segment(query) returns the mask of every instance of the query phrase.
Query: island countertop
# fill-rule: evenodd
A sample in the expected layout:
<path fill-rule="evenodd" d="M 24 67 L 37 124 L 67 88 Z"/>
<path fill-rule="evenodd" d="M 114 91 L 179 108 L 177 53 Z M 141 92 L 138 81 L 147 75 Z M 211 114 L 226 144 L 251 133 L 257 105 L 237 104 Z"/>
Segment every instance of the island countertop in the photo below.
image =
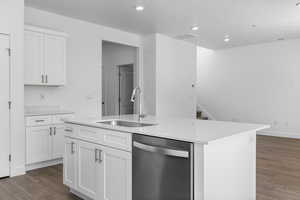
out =
<path fill-rule="evenodd" d="M 256 132 L 260 130 L 265 129 L 270 127 L 269 125 L 259 124 L 255 124 L 241 123 L 220 121 L 206 120 L 202 120 L 182 118 L 157 117 L 153 116 L 148 116 L 143 119 L 139 122 L 155 124 L 154 126 L 136 127 L 129 127 L 115 126 L 98 123 L 97 122 L 101 121 L 112 120 L 110 119 L 129 121 L 138 121 L 137 115 L 122 115 L 120 116 L 94 117 L 82 117 L 70 119 L 66 119 L 65 123 L 68 123 L 86 126 L 101 128 L 118 131 L 132 133 L 140 134 L 165 138 L 195 143 L 208 144 L 208 143 L 216 140 L 234 135 L 252 131 Z"/>

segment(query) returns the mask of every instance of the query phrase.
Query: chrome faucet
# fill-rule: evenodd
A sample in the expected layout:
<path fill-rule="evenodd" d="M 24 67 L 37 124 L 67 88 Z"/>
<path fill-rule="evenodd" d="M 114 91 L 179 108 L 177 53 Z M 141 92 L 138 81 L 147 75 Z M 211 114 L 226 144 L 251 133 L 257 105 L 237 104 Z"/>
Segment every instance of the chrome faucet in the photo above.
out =
<path fill-rule="evenodd" d="M 139 106 L 139 110 L 138 119 L 140 122 L 141 118 L 143 118 L 147 116 L 144 114 L 142 114 L 142 108 L 141 95 L 142 91 L 141 93 L 141 89 L 138 85 L 137 87 L 135 87 L 132 93 L 131 100 L 130 98 L 131 102 L 135 102 L 138 94 Z"/>

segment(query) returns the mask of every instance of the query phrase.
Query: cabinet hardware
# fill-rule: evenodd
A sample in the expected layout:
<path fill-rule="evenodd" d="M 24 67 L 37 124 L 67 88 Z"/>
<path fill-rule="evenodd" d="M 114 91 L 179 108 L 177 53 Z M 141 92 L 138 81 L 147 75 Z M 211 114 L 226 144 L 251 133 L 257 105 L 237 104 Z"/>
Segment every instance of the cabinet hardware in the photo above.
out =
<path fill-rule="evenodd" d="M 74 146 L 75 143 L 73 142 L 71 142 L 71 154 L 74 154 L 75 153 Z"/>
<path fill-rule="evenodd" d="M 40 122 L 44 122 L 46 120 L 35 120 L 35 122 L 39 123 Z"/>
<path fill-rule="evenodd" d="M 98 162 L 98 149 L 95 149 L 95 162 Z"/>
<path fill-rule="evenodd" d="M 10 101 L 8 101 L 8 108 L 11 109 L 12 102 Z"/>
<path fill-rule="evenodd" d="M 42 83 L 44 83 L 44 75 L 41 75 L 42 79 Z"/>
<path fill-rule="evenodd" d="M 71 129 L 67 129 L 67 128 L 63 130 L 66 132 L 73 132 L 73 130 Z"/>
<path fill-rule="evenodd" d="M 102 161 L 102 150 L 98 150 L 99 152 L 99 157 L 98 160 L 100 164 Z"/>
<path fill-rule="evenodd" d="M 53 127 L 54 131 L 54 137 L 56 134 L 56 127 Z"/>
<path fill-rule="evenodd" d="M 8 54 L 10 57 L 11 55 L 11 48 L 7 48 Z"/>
<path fill-rule="evenodd" d="M 52 136 L 52 127 L 50 127 L 50 136 Z"/>

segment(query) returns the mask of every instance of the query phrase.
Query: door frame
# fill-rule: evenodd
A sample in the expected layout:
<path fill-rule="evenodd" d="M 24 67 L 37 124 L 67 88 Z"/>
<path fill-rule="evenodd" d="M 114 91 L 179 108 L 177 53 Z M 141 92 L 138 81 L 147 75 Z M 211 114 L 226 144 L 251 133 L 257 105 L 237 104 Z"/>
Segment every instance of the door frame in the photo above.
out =
<path fill-rule="evenodd" d="M 100 60 L 99 58 L 100 66 L 100 85 L 101 85 L 100 89 L 100 93 L 98 111 L 101 115 L 103 117 L 102 105 L 103 99 L 102 92 L 103 88 L 102 81 L 103 70 L 102 72 L 103 67 L 102 48 L 103 42 L 109 42 L 123 45 L 130 46 L 136 48 L 136 62 L 134 66 L 136 70 L 134 80 L 134 87 L 139 86 L 141 87 L 139 88 L 143 88 L 143 48 L 142 41 L 135 41 L 137 42 L 132 41 L 130 42 L 119 39 L 106 37 L 102 37 L 100 40 Z M 139 104 L 134 103 L 134 113 L 138 113 L 140 108 Z M 141 103 L 143 106 L 143 97 L 144 95 L 142 91 L 141 96 Z"/>
<path fill-rule="evenodd" d="M 9 68 L 8 73 L 9 79 L 8 83 L 9 97 L 9 102 L 12 102 L 12 77 L 11 68 L 12 64 L 11 47 L 11 35 L 10 33 L 0 32 L 0 36 L 7 36 L 9 41 L 8 40 L 9 46 L 10 47 L 6 50 L 10 51 L 8 55 L 9 59 Z M 7 159 L 11 159 L 9 161 L 9 177 L 11 177 L 12 171 L 11 167 L 12 165 L 12 141 L 11 137 L 12 123 L 12 119 L 11 108 L 9 108 L 9 125 L 8 123 L 9 130 L 8 128 L 9 139 L 8 144 L 9 142 L 9 158 Z"/>
<path fill-rule="evenodd" d="M 118 97 L 117 102 L 115 103 L 117 103 L 116 107 L 118 108 L 118 113 L 120 116 L 120 109 L 121 111 L 120 106 L 120 68 L 125 66 L 132 65 L 133 75 L 133 90 L 135 86 L 134 80 L 135 79 L 134 75 L 135 77 L 135 65 L 134 63 L 130 63 L 128 64 L 124 64 L 115 66 L 117 67 L 117 77 L 118 83 L 117 85 L 118 89 L 117 87 L 118 95 L 117 93 Z M 133 110 L 133 114 L 135 113 L 135 109 L 134 108 Z M 135 108 L 135 104 L 134 107 Z"/>

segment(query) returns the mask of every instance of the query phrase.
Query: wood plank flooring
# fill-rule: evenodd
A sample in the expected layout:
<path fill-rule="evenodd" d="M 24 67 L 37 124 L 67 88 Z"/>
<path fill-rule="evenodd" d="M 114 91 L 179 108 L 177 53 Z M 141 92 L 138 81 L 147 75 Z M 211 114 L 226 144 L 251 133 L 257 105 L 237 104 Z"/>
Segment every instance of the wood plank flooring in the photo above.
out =
<path fill-rule="evenodd" d="M 0 180 L 0 200 L 80 200 L 77 197 L 69 193 L 67 187 L 64 186 L 62 180 L 62 165 L 53 166 L 36 170 L 30 171 L 26 175 L 10 178 Z"/>
<path fill-rule="evenodd" d="M 262 136 L 257 136 L 257 200 L 300 200 L 300 140 Z M 62 165 L 57 165 L 51 167 L 30 171 L 26 175 L 0 180 L 0 200 L 79 200 L 79 198 L 69 193 L 67 187 L 64 186 L 62 182 Z"/>
<path fill-rule="evenodd" d="M 257 139 L 257 200 L 300 200 L 300 140 L 294 139 L 283 138 L 264 136 L 258 136 Z"/>

